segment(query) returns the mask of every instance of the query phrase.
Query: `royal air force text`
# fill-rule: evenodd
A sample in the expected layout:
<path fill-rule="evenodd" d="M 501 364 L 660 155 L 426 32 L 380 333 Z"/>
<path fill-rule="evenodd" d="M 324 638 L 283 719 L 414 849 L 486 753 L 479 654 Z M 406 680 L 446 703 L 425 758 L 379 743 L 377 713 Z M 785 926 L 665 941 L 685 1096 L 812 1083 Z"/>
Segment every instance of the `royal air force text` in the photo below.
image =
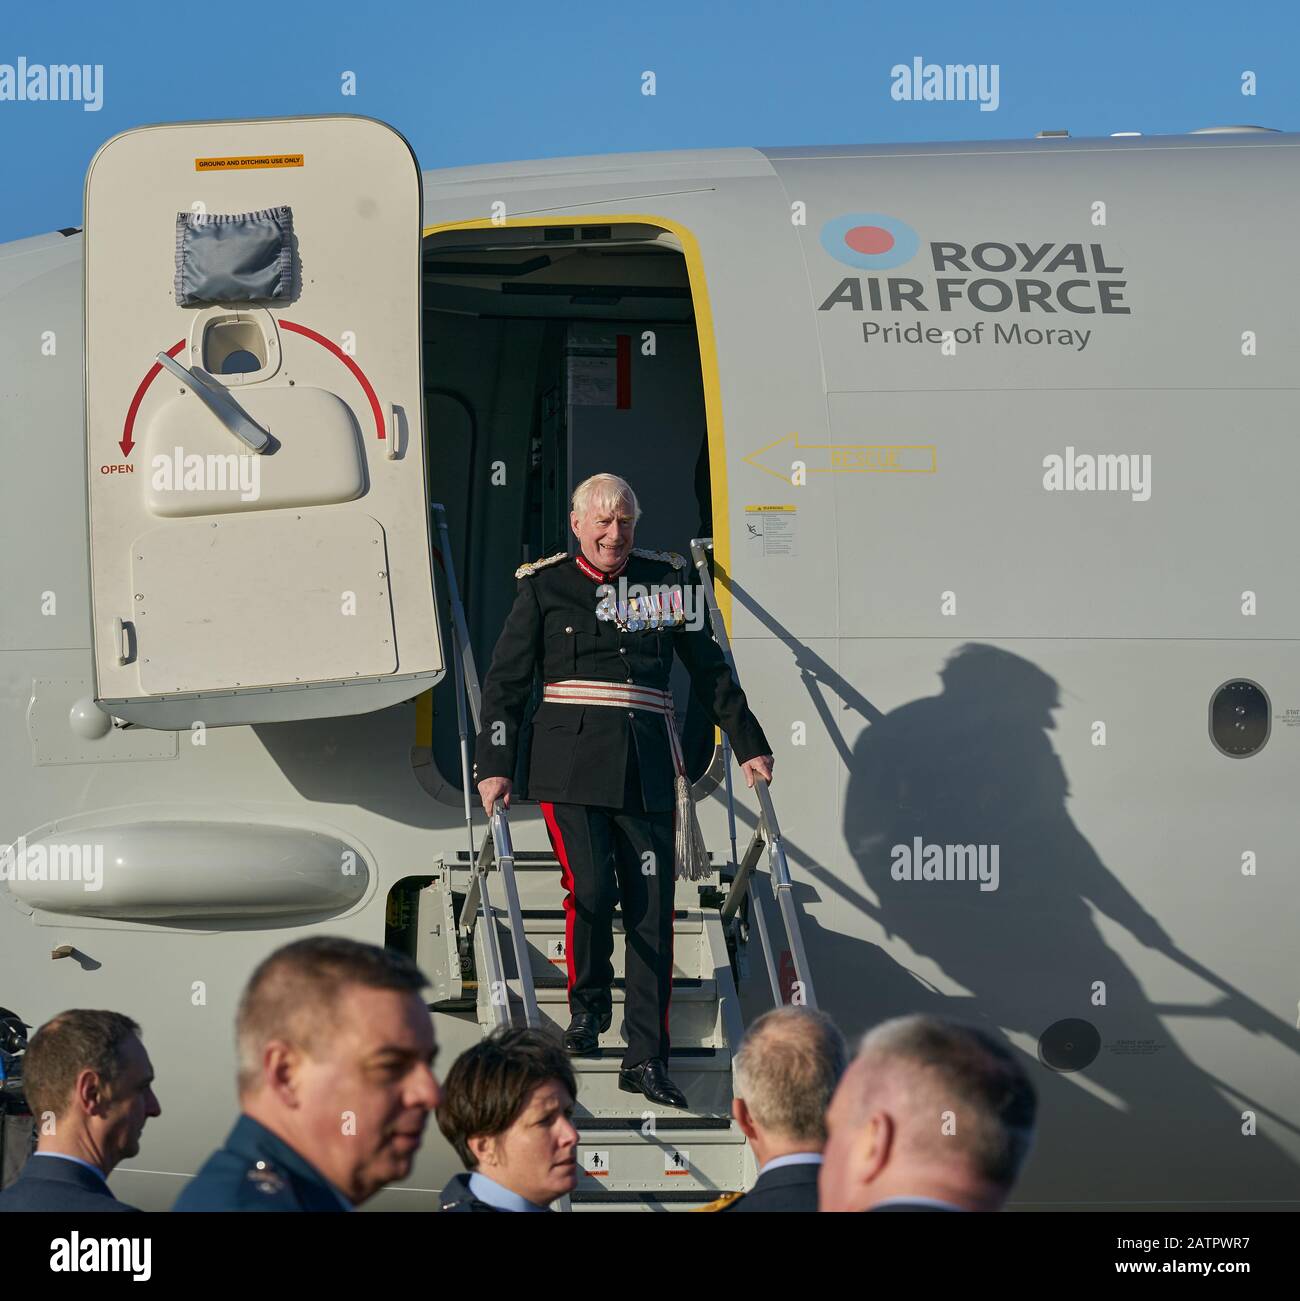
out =
<path fill-rule="evenodd" d="M 950 242 L 933 242 L 928 247 L 936 276 L 931 286 L 911 276 L 846 276 L 818 307 L 822 312 L 843 308 L 853 311 L 954 311 L 968 306 L 987 313 L 1008 311 L 1086 314 L 1131 314 L 1124 302 L 1124 267 L 1107 263 L 1101 244 L 1042 244 L 985 242 L 969 247 Z"/>

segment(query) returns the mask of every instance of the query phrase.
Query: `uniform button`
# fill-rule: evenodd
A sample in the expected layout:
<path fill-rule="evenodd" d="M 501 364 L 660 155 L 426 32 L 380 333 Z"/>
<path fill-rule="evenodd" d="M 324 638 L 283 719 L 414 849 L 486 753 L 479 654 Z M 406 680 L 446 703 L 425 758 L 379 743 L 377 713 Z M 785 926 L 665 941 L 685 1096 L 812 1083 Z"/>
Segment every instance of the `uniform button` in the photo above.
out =
<path fill-rule="evenodd" d="M 619 653 L 624 655 L 627 653 L 626 648 L 620 647 L 619 649 Z"/>
<path fill-rule="evenodd" d="M 629 711 L 628 716 L 632 720 L 635 716 L 633 711 Z"/>
<path fill-rule="evenodd" d="M 574 630 L 572 626 L 566 626 L 565 633 L 570 635 L 573 634 Z"/>

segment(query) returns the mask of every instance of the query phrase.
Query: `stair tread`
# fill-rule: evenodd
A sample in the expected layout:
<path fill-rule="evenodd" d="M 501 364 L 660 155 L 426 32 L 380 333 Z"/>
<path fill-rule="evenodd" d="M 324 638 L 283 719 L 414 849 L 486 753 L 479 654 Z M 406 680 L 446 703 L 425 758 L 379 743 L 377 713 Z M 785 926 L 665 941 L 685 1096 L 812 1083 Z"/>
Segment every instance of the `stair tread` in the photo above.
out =
<path fill-rule="evenodd" d="M 731 1053 L 724 1047 L 701 1047 L 695 1048 L 683 1048 L 670 1051 L 667 1069 L 670 1076 L 676 1071 L 687 1073 L 706 1071 L 710 1072 L 730 1069 Z M 570 1055 L 570 1063 L 576 1073 L 615 1073 L 620 1067 L 624 1050 L 619 1047 L 599 1048 L 596 1053 L 588 1055 Z"/>
<path fill-rule="evenodd" d="M 673 979 L 672 986 L 673 999 L 681 1001 L 711 1001 L 717 997 L 717 981 L 693 977 L 681 977 Z M 535 989 L 539 1003 L 563 1003 L 567 1005 L 568 999 L 567 980 L 557 985 L 550 984 L 540 985 L 535 978 Z M 626 988 L 616 982 L 615 986 L 611 991 L 611 1003 L 622 1006 L 626 1000 Z"/>
<path fill-rule="evenodd" d="M 709 1189 L 659 1190 L 655 1191 L 591 1190 L 575 1191 L 569 1195 L 573 1203 L 597 1203 L 601 1202 L 626 1203 L 644 1202 L 652 1205 L 656 1202 L 675 1202 L 707 1204 L 728 1192 L 737 1190 L 715 1188 Z"/>
<path fill-rule="evenodd" d="M 654 1120 L 658 1137 L 670 1132 L 673 1136 L 672 1146 L 680 1146 L 687 1142 L 713 1146 L 744 1145 L 745 1136 L 729 1117 L 658 1117 Z M 579 1133 L 579 1145 L 589 1147 L 599 1141 L 631 1146 L 638 1142 L 654 1145 L 655 1136 L 641 1135 L 640 1130 L 643 1121 L 640 1115 L 633 1117 L 597 1117 L 575 1114 L 572 1120 Z"/>

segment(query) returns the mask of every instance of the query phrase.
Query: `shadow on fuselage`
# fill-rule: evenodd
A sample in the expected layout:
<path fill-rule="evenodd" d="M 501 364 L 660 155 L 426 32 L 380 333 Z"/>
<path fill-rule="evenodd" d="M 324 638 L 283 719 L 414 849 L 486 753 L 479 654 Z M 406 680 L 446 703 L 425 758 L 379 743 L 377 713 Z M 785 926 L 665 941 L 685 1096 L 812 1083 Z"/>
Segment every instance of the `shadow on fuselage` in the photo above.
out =
<path fill-rule="evenodd" d="M 850 1034 L 906 1012 L 928 1012 L 982 1025 L 1015 1039 L 1040 1095 L 1040 1138 L 1021 1195 L 1027 1202 L 1192 1201 L 1299 1204 L 1296 1163 L 1269 1134 L 1296 1133 L 1294 1118 L 1273 1113 L 1226 1070 L 1218 1080 L 1191 1060 L 1139 981 L 1134 965 L 1153 978 L 1164 964 L 1195 974 L 1207 987 L 1203 1006 L 1186 1012 L 1214 1021 L 1218 1061 L 1244 1060 L 1255 1044 L 1274 1054 L 1270 1037 L 1294 1053 L 1300 1044 L 1298 1032 L 1186 953 L 1104 863 L 1069 814 L 1067 776 L 1049 738 L 1059 700 L 1058 683 L 1029 660 L 987 644 L 963 645 L 941 669 L 942 691 L 885 713 L 724 576 L 735 598 L 789 647 L 805 688 L 847 766 L 843 834 L 864 893 L 786 840 L 797 878 L 804 932 L 820 1002 Z M 829 930 L 811 919 L 806 904 L 831 894 L 884 929 L 884 945 Z M 1121 926 L 1141 947 L 1125 946 L 1129 961 L 1106 942 L 1097 914 Z M 845 706 L 868 722 L 850 746 L 839 729 Z M 967 866 L 983 847 L 984 882 Z M 1243 1134 L 1246 1111 L 1255 1112 L 1256 1134 Z M 990 866 L 996 846 L 996 889 Z"/>
<path fill-rule="evenodd" d="M 1286 1153 L 1265 1135 L 1280 1118 L 1257 1115 L 1258 1134 L 1244 1136 L 1242 1115 L 1251 1100 L 1226 1094 L 1188 1057 L 1154 1008 L 1129 963 L 1105 941 L 1096 914 L 1103 914 L 1153 953 L 1144 969 L 1166 960 L 1230 989 L 1183 952 L 1102 861 L 1067 811 L 1068 779 L 1048 737 L 1058 699 L 1057 683 L 1031 662 L 993 646 L 962 646 L 941 670 L 942 693 L 902 705 L 862 732 L 852 750 L 845 803 L 844 838 L 867 886 L 878 901 L 880 923 L 967 993 L 980 1019 L 1038 1044 L 1037 1080 L 1046 1110 L 1037 1160 L 1080 1171 L 1087 1201 L 1204 1198 L 1211 1188 L 1226 1201 L 1296 1197 L 1296 1170 Z M 1241 1015 L 1294 1047 L 1294 1032 L 1238 994 Z M 1050 1181 L 1058 1191 L 1075 1182 L 1057 1170 Z M 984 869 L 971 881 L 969 865 L 977 855 Z M 1052 1028 L 1064 1020 L 1077 1023 L 1065 1033 Z M 1088 1025 L 1094 1027 L 1098 1042 L 1088 1046 Z M 1103 1092 L 1084 1093 L 1085 1079 Z M 1225 1023 L 1220 1035 L 1242 1035 Z"/>

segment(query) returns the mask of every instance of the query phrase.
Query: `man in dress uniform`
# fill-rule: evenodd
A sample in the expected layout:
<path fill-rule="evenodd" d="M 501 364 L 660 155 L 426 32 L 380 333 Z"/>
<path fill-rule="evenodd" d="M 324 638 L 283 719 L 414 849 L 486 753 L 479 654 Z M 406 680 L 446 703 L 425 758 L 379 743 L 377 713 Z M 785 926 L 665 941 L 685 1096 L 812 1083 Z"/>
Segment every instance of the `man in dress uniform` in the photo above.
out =
<path fill-rule="evenodd" d="M 827 1014 L 803 1007 L 785 1006 L 766 1012 L 751 1025 L 734 1059 L 733 1117 L 747 1137 L 759 1169 L 754 1187 L 744 1194 L 730 1193 L 699 1209 L 705 1211 L 742 1212 L 816 1212 L 818 1208 L 818 1181 L 826 1137 L 826 1111 L 848 1061 L 844 1038 Z"/>
<path fill-rule="evenodd" d="M 524 565 L 517 571 L 518 589 L 484 684 L 474 777 L 489 816 L 497 799 L 509 808 L 519 731 L 538 667 L 545 686 L 534 718 L 528 795 L 540 803 L 566 891 L 566 954 L 571 1021 L 564 1039 L 570 1053 L 591 1053 L 612 1021 L 612 916 L 619 898 L 626 943 L 626 1046 L 618 1085 L 667 1106 L 686 1107 L 686 1098 L 667 1075 L 675 875 L 707 875 L 673 713 L 669 679 L 674 653 L 685 663 L 695 696 L 711 720 L 726 731 L 751 788 L 755 780 L 772 780 L 771 748 L 709 630 L 702 600 L 687 586 L 686 561 L 676 553 L 642 550 L 631 545 L 640 510 L 631 486 L 616 476 L 600 473 L 576 488 L 570 522 L 580 550 Z"/>
<path fill-rule="evenodd" d="M 935 1017 L 914 1015 L 886 1021 L 867 1034 L 835 1093 L 826 1117 L 828 1138 L 819 1180 L 820 1211 L 997 1211 L 1005 1204 L 1032 1144 L 1036 1120 L 1036 1091 L 1011 1047 L 985 1031 Z"/>
<path fill-rule="evenodd" d="M 0 1194 L 0 1211 L 132 1212 L 138 1209 L 118 1200 L 107 1185 L 108 1176 L 120 1161 L 138 1155 L 141 1134 L 147 1120 L 161 1114 L 153 1088 L 153 1068 L 139 1036 L 139 1026 L 126 1015 L 112 1011 L 73 1009 L 57 1014 L 35 1034 L 24 1058 L 24 1091 L 40 1134 L 36 1152 L 29 1157 L 17 1180 Z M 53 1116 L 52 1128 L 42 1123 L 45 1116 Z"/>
<path fill-rule="evenodd" d="M 176 1211 L 348 1212 L 411 1169 L 428 1116 L 440 1100 L 439 1084 L 431 1069 L 435 1051 L 432 1022 L 420 992 L 428 982 L 412 961 L 395 952 L 341 937 L 318 936 L 292 943 L 271 954 L 256 968 L 242 997 L 237 1015 L 241 1115 L 222 1148 L 211 1156 L 173 1206 Z"/>

